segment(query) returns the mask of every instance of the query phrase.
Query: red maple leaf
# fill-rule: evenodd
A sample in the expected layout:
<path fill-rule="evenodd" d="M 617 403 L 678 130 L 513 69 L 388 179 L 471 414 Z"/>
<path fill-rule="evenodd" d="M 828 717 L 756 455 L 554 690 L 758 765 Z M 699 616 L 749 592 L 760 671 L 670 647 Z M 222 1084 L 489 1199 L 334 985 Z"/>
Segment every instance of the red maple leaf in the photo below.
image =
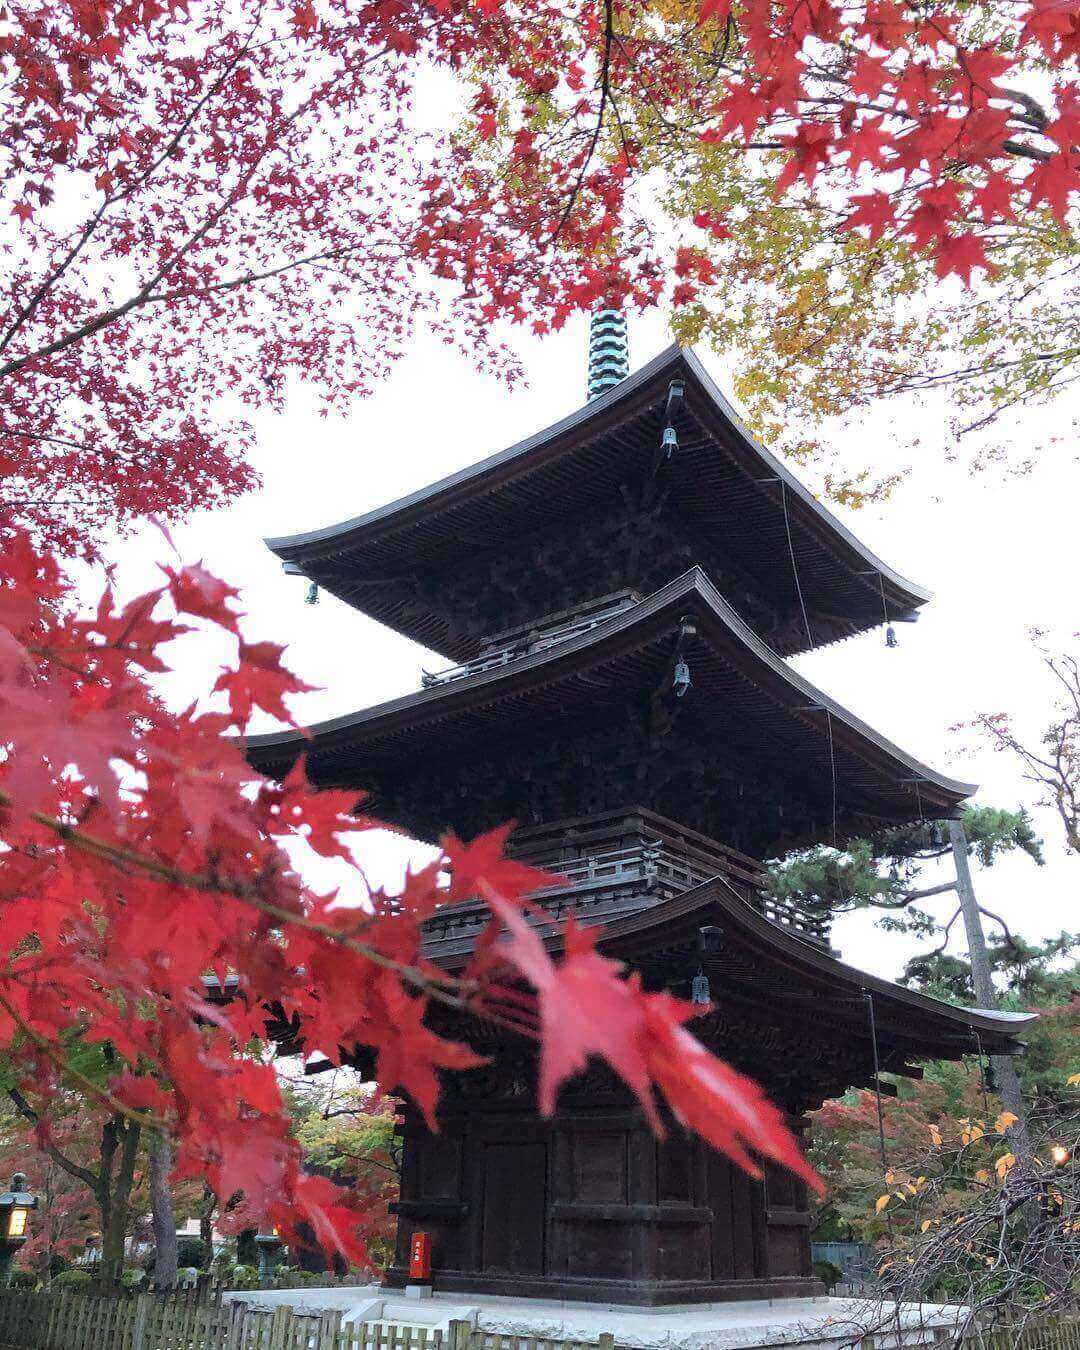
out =
<path fill-rule="evenodd" d="M 206 619 L 237 634 L 239 613 L 229 604 L 239 596 L 238 591 L 209 572 L 202 564 L 198 563 L 174 570 L 165 564 L 160 566 L 168 578 L 168 591 L 178 612 Z"/>
<path fill-rule="evenodd" d="M 959 235 L 947 234 L 938 238 L 935 253 L 935 271 L 940 279 L 954 273 L 960 276 L 966 285 L 970 285 L 971 275 L 974 268 L 981 267 L 989 272 L 993 270 L 986 257 L 984 243 L 977 235 L 969 233 Z"/>
<path fill-rule="evenodd" d="M 800 126 L 794 136 L 784 138 L 785 142 L 793 151 L 777 180 L 774 191 L 777 197 L 801 177 L 811 184 L 820 170 L 828 161 L 833 145 L 833 129 L 827 125 L 810 123 Z"/>
<path fill-rule="evenodd" d="M 447 903 L 477 898 L 490 889 L 505 895 L 523 895 L 557 882 L 558 876 L 505 856 L 504 847 L 514 828 L 514 821 L 477 836 L 467 845 L 450 832 L 440 842 L 450 876 L 450 885 L 445 897 Z"/>
<path fill-rule="evenodd" d="M 699 0 L 698 17 L 698 25 L 702 26 L 711 20 L 715 20 L 718 24 L 723 25 L 727 23 L 731 9 L 731 0 Z"/>
<path fill-rule="evenodd" d="M 540 1108 L 546 1114 L 553 1113 L 558 1085 L 585 1067 L 591 1055 L 601 1056 L 634 1092 L 655 1129 L 661 1128 L 652 1085 L 659 1087 L 676 1115 L 752 1175 L 761 1175 L 750 1151 L 787 1166 L 820 1190 L 823 1185 L 804 1158 L 781 1113 L 769 1103 L 759 1088 L 716 1058 L 681 1025 L 702 1010 L 670 996 L 643 992 L 637 976 L 624 981 L 619 965 L 596 952 L 592 935 L 571 921 L 566 926 L 564 959 L 557 966 L 521 910 L 490 893 L 487 901 L 510 933 L 505 949 L 510 960 L 538 991 L 541 1026 Z"/>
<path fill-rule="evenodd" d="M 1012 198 L 1017 186 L 1003 173 L 994 173 L 989 176 L 986 183 L 973 194 L 972 203 L 978 210 L 984 222 L 990 223 L 996 220 L 1007 220 L 1015 217 Z"/>
<path fill-rule="evenodd" d="M 766 115 L 769 108 L 769 98 L 756 83 L 748 81 L 731 82 L 719 106 L 720 122 L 716 128 L 707 132 L 702 136 L 703 140 L 720 140 L 731 130 L 737 128 L 741 130 L 745 138 L 749 138 Z"/>
<path fill-rule="evenodd" d="M 373 828 L 371 818 L 356 813 L 363 795 L 354 790 L 315 789 L 308 780 L 304 758 L 300 757 L 281 784 L 267 783 L 262 785 L 257 805 L 266 812 L 268 833 L 273 837 L 296 835 L 305 839 L 309 846 L 324 857 L 339 857 L 351 863 L 355 859 L 343 841 L 347 836 Z"/>
<path fill-rule="evenodd" d="M 860 228 L 868 228 L 870 240 L 877 240 L 896 223 L 895 209 L 892 199 L 887 192 L 875 192 L 852 199 L 855 208 L 842 223 L 845 230 Z"/>
<path fill-rule="evenodd" d="M 1033 204 L 1045 202 L 1054 216 L 1061 224 L 1065 226 L 1070 199 L 1080 191 L 1080 154 L 1057 152 L 1046 161 L 1037 165 L 1025 180 L 1028 188 L 1029 201 Z"/>
<path fill-rule="evenodd" d="M 227 692 L 231 719 L 242 729 L 246 725 L 255 706 L 292 725 L 296 725 L 283 700 L 286 695 L 313 691 L 314 687 L 307 684 L 281 664 L 285 647 L 269 642 L 246 643 L 241 641 L 239 645 L 239 664 L 237 669 L 224 669 L 213 686 L 213 692 Z"/>

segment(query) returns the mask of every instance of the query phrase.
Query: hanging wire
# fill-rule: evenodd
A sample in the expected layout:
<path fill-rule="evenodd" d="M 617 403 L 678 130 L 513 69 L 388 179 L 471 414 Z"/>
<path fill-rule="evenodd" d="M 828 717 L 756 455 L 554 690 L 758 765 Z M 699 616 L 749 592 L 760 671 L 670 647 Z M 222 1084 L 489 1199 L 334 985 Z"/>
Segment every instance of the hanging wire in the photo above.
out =
<path fill-rule="evenodd" d="M 988 1092 L 985 1057 L 979 1032 L 973 1029 L 972 1033 L 977 1047 L 981 1087 L 985 1117 L 989 1121 L 990 1109 L 988 1098 Z"/>
<path fill-rule="evenodd" d="M 875 1011 L 873 997 L 869 990 L 863 990 L 863 995 L 867 1002 L 870 1033 L 872 1046 L 875 1089 L 880 1156 L 882 1166 L 883 1176 L 887 1176 L 888 1168 L 882 1095 Z"/>
<path fill-rule="evenodd" d="M 880 570 L 877 574 L 883 610 L 883 620 L 885 624 L 885 641 L 887 647 L 892 648 L 898 646 L 895 630 L 889 617 L 884 587 L 884 579 Z"/>
<path fill-rule="evenodd" d="M 832 805 L 832 838 L 834 850 L 839 851 L 838 844 L 837 811 L 837 778 L 832 713 L 827 707 L 826 710 L 831 777 Z"/>
<path fill-rule="evenodd" d="M 787 502 L 785 481 L 780 477 L 781 499 L 787 540 L 797 595 L 808 640 L 812 648 L 814 644 L 803 595 L 792 537 Z"/>
<path fill-rule="evenodd" d="M 832 840 L 834 851 L 839 855 L 838 832 L 838 784 L 833 729 L 833 718 L 830 710 L 825 708 L 827 723 L 832 795 Z M 842 902 L 846 905 L 848 898 L 844 884 L 839 859 L 837 865 L 837 885 Z"/>

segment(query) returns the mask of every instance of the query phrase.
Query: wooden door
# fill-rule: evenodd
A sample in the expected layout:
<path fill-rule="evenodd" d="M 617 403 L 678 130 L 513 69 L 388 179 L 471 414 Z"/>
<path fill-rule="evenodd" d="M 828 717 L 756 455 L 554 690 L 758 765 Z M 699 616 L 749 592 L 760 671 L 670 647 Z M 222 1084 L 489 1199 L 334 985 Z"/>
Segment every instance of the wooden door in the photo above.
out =
<path fill-rule="evenodd" d="M 483 1269 L 487 1272 L 537 1277 L 544 1273 L 544 1242 L 547 1204 L 546 1187 L 547 1146 L 541 1142 L 487 1143 L 484 1149 L 484 1185 L 482 1251 Z"/>

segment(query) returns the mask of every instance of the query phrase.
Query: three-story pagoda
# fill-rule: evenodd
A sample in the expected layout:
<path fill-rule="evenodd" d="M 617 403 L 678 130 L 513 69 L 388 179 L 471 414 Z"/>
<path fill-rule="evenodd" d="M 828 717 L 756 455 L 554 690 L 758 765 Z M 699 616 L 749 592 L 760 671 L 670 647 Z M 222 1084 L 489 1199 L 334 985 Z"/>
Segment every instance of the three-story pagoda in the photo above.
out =
<path fill-rule="evenodd" d="M 827 917 L 776 903 L 764 889 L 760 857 L 907 822 L 953 816 L 972 789 L 914 760 L 796 673 L 784 658 L 878 626 L 912 620 L 929 595 L 876 558 L 752 437 L 692 352 L 674 346 L 627 376 L 623 319 L 609 311 L 593 322 L 589 400 L 579 411 L 521 443 L 383 508 L 341 524 L 269 542 L 287 568 L 444 657 L 450 668 L 425 676 L 422 690 L 310 729 L 252 738 L 251 758 L 264 771 L 283 775 L 302 752 L 315 783 L 366 789 L 369 807 L 429 841 L 451 828 L 465 837 L 513 818 L 512 851 L 566 879 L 536 897 L 550 919 L 546 941 L 557 952 L 564 915 L 604 925 L 601 949 L 639 971 L 646 984 L 713 1003 L 692 1028 L 716 1052 L 761 1083 L 797 1126 L 809 1109 L 882 1071 L 918 1076 L 920 1060 L 1017 1051 L 1018 1018 L 946 1005 L 844 965 L 830 947 Z M 489 1066 L 447 1079 L 438 1134 L 406 1103 L 397 1260 L 388 1279 L 405 1284 L 412 1232 L 432 1234 L 436 1289 L 652 1304 L 813 1294 L 807 1194 L 791 1174 L 770 1167 L 759 1184 L 676 1126 L 659 1142 L 622 1086 L 599 1064 L 563 1088 L 553 1120 L 535 1114 L 533 1048 L 478 1022 L 453 1029 L 491 1057 Z M 451 970 L 463 967 L 488 916 L 480 902 L 444 908 L 427 923 L 426 955 Z"/>

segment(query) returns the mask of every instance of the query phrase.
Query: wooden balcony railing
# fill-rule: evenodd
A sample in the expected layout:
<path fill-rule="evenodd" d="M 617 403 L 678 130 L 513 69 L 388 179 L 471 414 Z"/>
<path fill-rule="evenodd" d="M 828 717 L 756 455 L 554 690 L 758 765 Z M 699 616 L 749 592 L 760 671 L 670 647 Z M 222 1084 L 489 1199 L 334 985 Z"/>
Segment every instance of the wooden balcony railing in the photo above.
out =
<path fill-rule="evenodd" d="M 536 891 L 533 897 L 556 922 L 571 913 L 591 922 L 605 921 L 665 900 L 720 875 L 728 880 L 763 917 L 824 949 L 829 949 L 829 923 L 819 915 L 774 898 L 765 891 L 763 866 L 740 852 L 648 811 L 639 810 L 557 822 L 517 831 L 508 848 L 514 856 L 560 876 L 559 882 Z M 487 910 L 482 904 L 465 903 L 442 909 L 424 925 L 431 940 L 469 939 L 487 920 Z"/>
<path fill-rule="evenodd" d="M 604 598 L 578 610 L 539 620 L 526 631 L 508 631 L 492 640 L 493 646 L 472 661 L 438 672 L 422 672 L 421 683 L 424 688 L 433 688 L 504 665 L 523 656 L 544 650 L 586 632 L 636 602 L 636 593 L 622 592 Z"/>

